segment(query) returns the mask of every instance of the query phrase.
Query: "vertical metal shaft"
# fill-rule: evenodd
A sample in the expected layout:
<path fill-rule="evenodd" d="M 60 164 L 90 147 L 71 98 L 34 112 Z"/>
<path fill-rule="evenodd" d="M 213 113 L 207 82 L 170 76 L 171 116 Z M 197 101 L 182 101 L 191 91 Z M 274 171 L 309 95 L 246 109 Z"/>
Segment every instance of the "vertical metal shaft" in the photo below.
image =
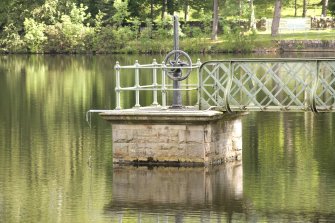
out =
<path fill-rule="evenodd" d="M 180 81 L 173 81 L 173 88 L 175 89 L 173 92 L 173 99 L 172 108 L 181 108 L 182 106 L 182 101 L 180 87 Z M 179 26 L 178 17 L 174 15 L 173 17 L 174 35 L 174 50 L 179 50 Z M 180 77 L 182 72 L 181 69 L 175 69 L 174 76 L 175 77 Z M 175 65 L 177 65 L 178 59 L 179 57 L 178 53 L 175 53 L 174 61 L 175 59 Z"/>
<path fill-rule="evenodd" d="M 179 26 L 178 17 L 174 15 L 173 17 L 173 21 L 174 35 L 174 50 L 179 50 Z M 175 54 L 175 58 L 176 60 L 178 55 L 176 54 Z"/>

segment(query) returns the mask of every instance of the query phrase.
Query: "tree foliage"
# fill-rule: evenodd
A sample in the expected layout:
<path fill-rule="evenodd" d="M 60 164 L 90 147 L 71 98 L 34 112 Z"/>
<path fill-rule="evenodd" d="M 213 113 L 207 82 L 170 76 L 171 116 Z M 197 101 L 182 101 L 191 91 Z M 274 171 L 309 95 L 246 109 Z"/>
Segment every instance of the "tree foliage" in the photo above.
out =
<path fill-rule="evenodd" d="M 29 48 L 31 52 L 33 52 L 37 53 L 42 51 L 43 49 L 43 45 L 44 43 L 47 39 L 44 32 L 45 31 L 45 27 L 44 23 L 40 23 L 36 22 L 33 18 L 29 18 L 24 20 L 24 26 L 25 32 L 24 39 L 28 48 Z"/>
<path fill-rule="evenodd" d="M 333 16 L 335 16 L 335 0 L 329 0 L 328 3 L 328 8 L 330 12 L 332 15 Z"/>
<path fill-rule="evenodd" d="M 218 1 L 220 6 L 214 18 L 213 14 L 215 9 L 213 1 L 193 0 L 178 1 L 174 0 L 43 0 L 1 0 L 0 5 L 0 51 L 7 52 L 57 53 L 59 52 L 66 53 L 132 51 L 130 43 L 135 41 L 135 45 L 148 44 L 153 39 L 160 40 L 171 38 L 172 27 L 169 21 L 170 17 L 165 15 L 179 14 L 182 25 L 182 33 L 189 38 L 208 38 L 217 35 L 229 35 L 224 37 L 225 39 L 238 40 L 242 38 L 250 39 L 248 36 L 255 27 L 254 18 L 259 19 L 274 9 L 274 1 L 260 0 L 230 0 Z M 288 7 L 299 4 L 302 9 L 303 0 L 282 0 L 283 7 Z M 335 12 L 335 0 L 329 0 L 328 10 Z M 219 24 L 218 28 L 214 32 L 212 28 Z M 213 18 L 218 21 L 213 22 Z"/>

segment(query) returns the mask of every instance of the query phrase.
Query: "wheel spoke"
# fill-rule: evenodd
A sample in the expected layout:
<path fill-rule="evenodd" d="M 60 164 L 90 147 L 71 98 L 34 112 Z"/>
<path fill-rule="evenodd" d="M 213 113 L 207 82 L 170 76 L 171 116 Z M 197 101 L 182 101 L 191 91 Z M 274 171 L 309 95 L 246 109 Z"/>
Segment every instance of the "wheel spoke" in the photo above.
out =
<path fill-rule="evenodd" d="M 192 68 L 181 68 L 184 66 L 192 66 L 192 62 L 191 59 L 188 54 L 183 51 L 179 50 L 174 50 L 172 51 L 166 55 L 165 60 L 165 64 L 170 64 L 171 67 L 166 67 L 166 72 L 169 78 L 175 81 L 181 81 L 185 79 L 190 75 Z M 177 72 L 179 72 L 179 75 L 173 75 Z M 174 57 L 174 61 L 172 58 L 170 57 Z"/>

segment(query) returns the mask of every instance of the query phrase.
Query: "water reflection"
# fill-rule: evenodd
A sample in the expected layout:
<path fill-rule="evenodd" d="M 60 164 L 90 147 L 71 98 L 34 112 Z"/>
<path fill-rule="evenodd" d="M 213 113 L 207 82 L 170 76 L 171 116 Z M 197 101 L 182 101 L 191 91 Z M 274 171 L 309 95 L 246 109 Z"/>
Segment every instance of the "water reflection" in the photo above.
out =
<path fill-rule="evenodd" d="M 334 133 L 333 129 L 334 123 L 334 114 L 292 113 L 281 113 L 277 115 L 269 113 L 250 113 L 248 119 L 244 119 L 243 125 L 244 129 L 243 149 L 244 181 L 245 187 L 244 192 L 244 196 L 247 201 L 251 216 L 259 221 L 277 221 L 281 219 L 288 221 L 310 222 L 327 221 L 335 221 L 334 203 L 335 195 L 334 190 L 328 188 L 329 183 L 334 182 L 334 160 L 335 160 L 333 143 Z M 246 136 L 246 132 L 251 133 Z"/>
<path fill-rule="evenodd" d="M 224 166 L 224 165 L 207 168 L 200 167 L 192 168 L 165 168 L 129 167 L 119 166 L 113 168 L 112 194 L 112 198 L 109 204 L 105 208 L 106 214 L 112 219 L 131 219 L 140 217 L 143 222 L 154 216 L 161 218 L 168 218 L 175 220 L 175 222 L 183 222 L 183 219 L 190 219 L 197 220 L 205 218 L 206 220 L 223 219 L 230 220 L 243 213 L 243 170 L 241 161 Z"/>
<path fill-rule="evenodd" d="M 335 222 L 335 113 L 322 114 L 302 113 L 251 113 L 242 119 L 243 137 L 243 165 L 233 168 L 216 167 L 212 169 L 177 169 L 161 168 L 149 170 L 142 167 L 126 169 L 112 167 L 112 131 L 110 125 L 96 116 L 92 117 L 92 129 L 85 122 L 85 111 L 94 108 L 114 108 L 114 90 L 112 70 L 116 60 L 114 56 L 0 56 L 0 222 L 120 222 L 195 222 L 331 222 Z M 132 64 L 138 56 L 117 56 L 122 64 Z M 221 55 L 211 55 L 212 59 L 222 59 Z M 145 63 L 146 57 L 139 62 Z M 201 60 L 206 60 L 205 55 Z"/>

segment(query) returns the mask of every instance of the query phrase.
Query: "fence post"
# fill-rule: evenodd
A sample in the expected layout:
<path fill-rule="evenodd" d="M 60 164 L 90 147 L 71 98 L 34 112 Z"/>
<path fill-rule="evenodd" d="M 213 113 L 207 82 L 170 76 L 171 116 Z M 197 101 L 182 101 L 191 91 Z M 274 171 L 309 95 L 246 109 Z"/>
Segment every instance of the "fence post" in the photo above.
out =
<path fill-rule="evenodd" d="M 158 106 L 159 105 L 157 99 L 157 85 L 158 87 L 157 78 L 157 64 L 156 59 L 153 59 L 153 86 L 154 90 L 153 91 L 153 101 L 152 105 L 154 106 Z"/>
<path fill-rule="evenodd" d="M 136 60 L 134 65 L 135 67 L 135 90 L 136 88 L 135 95 L 136 93 L 135 99 L 136 103 L 135 101 L 135 108 L 137 108 L 141 107 L 139 98 L 140 97 L 139 94 L 140 85 L 139 78 L 139 65 L 138 60 Z"/>
<path fill-rule="evenodd" d="M 318 112 L 316 104 L 317 90 L 319 80 L 320 76 L 319 69 L 320 71 L 320 61 L 318 60 L 316 60 L 316 73 L 315 71 L 316 78 L 315 76 L 311 91 L 311 96 L 310 100 L 311 110 L 315 113 L 317 113 Z"/>
<path fill-rule="evenodd" d="M 118 61 L 117 61 L 115 66 L 116 76 L 116 85 L 115 89 L 116 95 L 116 108 L 114 109 L 119 110 L 121 109 L 120 100 L 121 96 L 120 98 L 120 90 L 121 92 L 120 85 L 120 69 L 121 69 Z"/>
<path fill-rule="evenodd" d="M 201 63 L 200 58 L 198 58 L 196 63 L 197 69 L 197 75 L 198 79 L 197 88 L 198 88 L 197 91 L 197 101 L 196 108 L 197 106 L 199 110 L 200 108 L 200 99 L 201 95 L 200 92 L 202 85 L 200 82 L 201 81 L 200 74 L 200 69 Z"/>
<path fill-rule="evenodd" d="M 165 80 L 166 76 L 166 73 L 165 75 L 166 70 L 166 66 L 164 60 L 162 63 L 162 106 L 165 107 L 166 107 L 166 82 L 165 84 L 166 78 Z"/>

